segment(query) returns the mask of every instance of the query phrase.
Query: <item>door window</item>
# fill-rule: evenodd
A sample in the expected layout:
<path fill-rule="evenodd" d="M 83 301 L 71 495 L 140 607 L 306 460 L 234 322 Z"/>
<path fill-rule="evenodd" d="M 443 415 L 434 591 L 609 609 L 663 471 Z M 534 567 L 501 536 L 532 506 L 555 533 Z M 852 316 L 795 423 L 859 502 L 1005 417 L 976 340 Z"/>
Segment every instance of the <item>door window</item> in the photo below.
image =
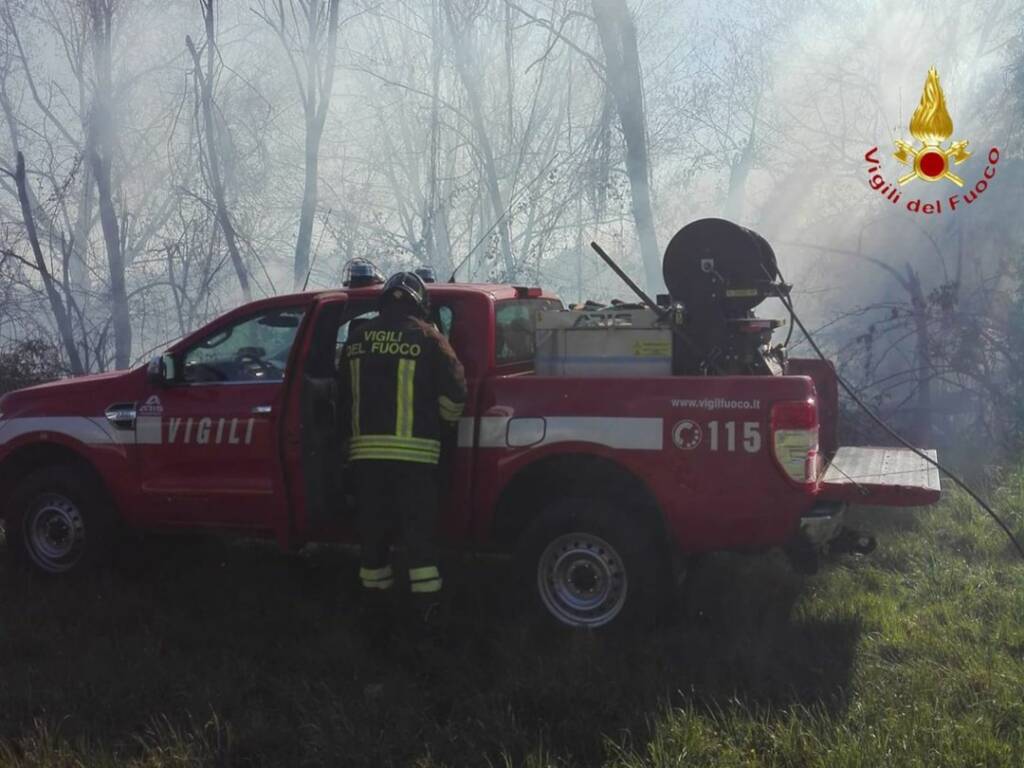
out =
<path fill-rule="evenodd" d="M 448 305 L 442 305 L 436 310 L 434 323 L 443 335 L 450 340 L 451 338 L 454 316 L 453 310 Z"/>
<path fill-rule="evenodd" d="M 183 377 L 185 383 L 279 382 L 284 379 L 287 362 L 304 313 L 304 308 L 285 308 L 263 312 L 216 331 L 182 353 Z"/>
<path fill-rule="evenodd" d="M 561 309 L 561 302 L 551 299 L 526 299 L 500 301 L 496 307 L 496 361 L 498 365 L 533 363 L 535 352 L 535 331 L 539 312 L 546 310 L 554 310 Z"/>

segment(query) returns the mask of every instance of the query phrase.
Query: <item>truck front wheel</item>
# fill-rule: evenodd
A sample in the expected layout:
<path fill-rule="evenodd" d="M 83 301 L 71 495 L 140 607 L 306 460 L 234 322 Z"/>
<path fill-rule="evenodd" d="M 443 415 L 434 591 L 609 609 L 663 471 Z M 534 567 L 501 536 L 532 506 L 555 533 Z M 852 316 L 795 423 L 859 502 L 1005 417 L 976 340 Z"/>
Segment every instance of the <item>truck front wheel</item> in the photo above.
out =
<path fill-rule="evenodd" d="M 112 539 L 114 516 L 102 489 L 88 472 L 75 466 L 56 466 L 41 469 L 31 474 L 17 487 L 12 495 L 6 517 L 6 536 L 9 548 L 17 564 L 30 570 L 52 575 L 81 571 L 98 563 L 109 550 Z"/>
<path fill-rule="evenodd" d="M 661 570 L 659 552 L 651 535 L 629 515 L 617 514 L 604 500 L 564 499 L 552 504 L 527 531 L 522 541 L 519 556 L 524 581 L 531 582 L 538 606 L 559 623 L 572 627 L 594 629 L 607 626 L 633 626 L 647 624 L 654 618 Z"/>

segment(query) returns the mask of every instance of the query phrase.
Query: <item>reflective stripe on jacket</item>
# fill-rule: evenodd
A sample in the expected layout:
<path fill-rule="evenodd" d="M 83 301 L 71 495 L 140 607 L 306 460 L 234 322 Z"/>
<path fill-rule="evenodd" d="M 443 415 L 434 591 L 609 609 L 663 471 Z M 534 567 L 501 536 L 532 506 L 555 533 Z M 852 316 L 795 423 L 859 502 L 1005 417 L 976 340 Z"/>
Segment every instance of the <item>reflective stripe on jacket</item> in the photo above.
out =
<path fill-rule="evenodd" d="M 349 456 L 350 460 L 394 460 L 433 464 L 439 461 L 442 423 L 456 423 L 462 414 L 466 397 L 466 386 L 463 368 L 447 340 L 437 329 L 422 320 L 403 314 L 386 312 L 356 329 L 346 344 L 339 373 L 342 405 L 348 405 L 348 425 L 350 432 Z"/>

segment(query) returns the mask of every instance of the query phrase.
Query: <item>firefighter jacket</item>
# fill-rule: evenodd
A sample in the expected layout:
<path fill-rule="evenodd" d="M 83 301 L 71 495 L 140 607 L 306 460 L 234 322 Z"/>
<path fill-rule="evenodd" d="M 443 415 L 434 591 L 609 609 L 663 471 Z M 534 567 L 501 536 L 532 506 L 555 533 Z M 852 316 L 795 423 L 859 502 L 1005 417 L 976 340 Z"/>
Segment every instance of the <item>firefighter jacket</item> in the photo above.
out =
<path fill-rule="evenodd" d="M 387 312 L 353 330 L 345 347 L 339 371 L 342 412 L 347 414 L 350 435 L 349 456 L 351 460 L 394 460 L 436 465 L 439 459 L 441 430 L 443 423 L 455 424 L 462 414 L 467 392 L 463 368 L 446 338 L 432 325 L 411 316 Z"/>

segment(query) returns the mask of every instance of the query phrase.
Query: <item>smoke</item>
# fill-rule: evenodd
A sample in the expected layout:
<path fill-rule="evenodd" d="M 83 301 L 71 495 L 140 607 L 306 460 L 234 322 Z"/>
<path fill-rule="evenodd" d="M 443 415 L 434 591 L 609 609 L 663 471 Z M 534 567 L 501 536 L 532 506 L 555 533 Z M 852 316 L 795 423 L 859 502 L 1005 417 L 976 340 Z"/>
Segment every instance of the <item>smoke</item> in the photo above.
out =
<path fill-rule="evenodd" d="M 842 364 L 868 378 L 914 366 L 916 337 L 898 338 L 915 279 L 925 300 L 956 282 L 962 307 L 1010 284 L 1023 235 L 1011 201 L 1021 198 L 1021 101 L 1008 98 L 1021 65 L 1021 6 L 1012 2 L 810 3 L 794 1 L 723 3 L 629 2 L 637 26 L 644 92 L 637 104 L 647 132 L 651 196 L 660 248 L 687 222 L 703 216 L 732 216 L 770 239 L 807 322 L 819 328 Z M 620 119 L 610 107 L 607 72 L 588 3 L 581 0 L 494 0 L 470 4 L 448 0 L 386 0 L 342 4 L 337 71 L 318 157 L 319 197 L 311 240 L 310 287 L 335 287 L 349 258 L 371 258 L 384 272 L 429 263 L 445 275 L 464 260 L 458 279 L 544 284 L 571 300 L 629 295 L 586 245 L 596 239 L 636 277 L 642 275 Z M 199 158 L 201 129 L 185 34 L 203 40 L 201 13 L 194 2 L 126 2 L 117 3 L 114 57 L 118 143 L 114 169 L 137 357 L 238 303 L 240 293 L 214 220 Z M 75 44 L 89 35 L 76 2 L 6 3 L 0 65 L 13 113 L 0 139 L 0 163 L 10 166 L 16 134 L 48 218 L 47 237 L 56 273 L 62 270 L 61 238 L 74 239 L 83 256 L 73 290 L 79 310 L 76 328 L 95 368 L 110 366 L 108 280 L 101 232 L 86 211 L 89 180 L 80 159 L 89 124 L 91 61 Z M 253 9 L 274 12 L 278 2 L 244 3 L 218 2 L 218 72 L 214 90 L 230 212 L 256 296 L 289 291 L 307 158 L 300 48 L 281 41 Z M 937 67 L 956 139 L 968 140 L 973 156 L 956 171 L 972 183 L 981 178 L 990 146 L 1001 148 L 997 174 L 977 201 L 931 216 L 902 207 L 913 197 L 929 200 L 960 192 L 948 182 L 913 181 L 901 189 L 903 205 L 895 206 L 869 187 L 864 153 L 876 146 L 889 181 L 905 172 L 892 156 L 896 139 L 912 140 L 909 123 L 930 66 Z M 3 272 L 6 318 L 1 327 L 10 337 L 54 333 L 35 275 L 23 268 Z M 20 219 L 8 184 L 0 189 L 3 231 L 18 232 Z M 885 340 L 869 353 L 860 337 Z M 15 31 L 25 44 L 24 61 L 14 40 Z"/>

